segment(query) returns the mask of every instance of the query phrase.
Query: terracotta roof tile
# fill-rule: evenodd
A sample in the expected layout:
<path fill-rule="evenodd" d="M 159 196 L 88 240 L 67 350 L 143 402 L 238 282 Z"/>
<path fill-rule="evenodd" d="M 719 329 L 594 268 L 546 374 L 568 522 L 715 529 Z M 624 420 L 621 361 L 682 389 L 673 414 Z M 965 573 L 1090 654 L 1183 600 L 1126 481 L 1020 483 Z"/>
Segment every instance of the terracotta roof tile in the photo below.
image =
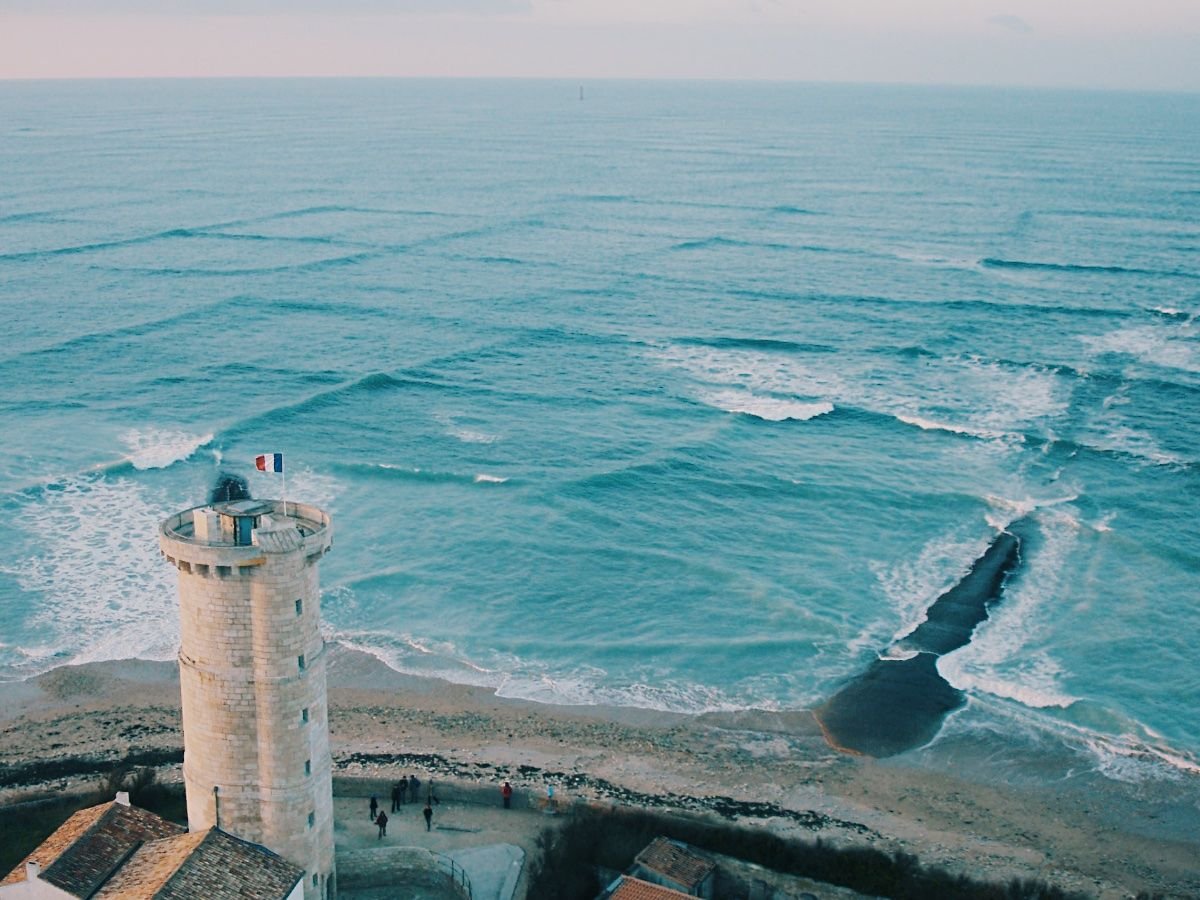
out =
<path fill-rule="evenodd" d="M 715 869 L 715 864 L 710 860 L 681 842 L 672 841 L 664 837 L 658 837 L 637 855 L 635 863 L 645 869 L 691 889 L 696 887 Z"/>
<path fill-rule="evenodd" d="M 284 900 L 304 875 L 304 870 L 263 847 L 238 838 L 216 828 L 203 832 L 203 837 L 170 879 L 152 896 L 157 900 L 193 900 L 200 897 L 206 900 Z"/>
<path fill-rule="evenodd" d="M 143 842 L 184 833 L 184 829 L 142 809 L 111 802 L 79 811 L 26 858 L 36 860 L 41 867 L 41 879 L 77 897 L 89 897 Z M 25 860 L 5 878 L 3 884 L 25 880 Z"/>
<path fill-rule="evenodd" d="M 155 897 L 157 892 L 176 872 L 200 842 L 204 840 L 207 832 L 201 831 L 157 840 L 143 844 L 94 896 L 96 900 L 141 900 Z"/>
<path fill-rule="evenodd" d="M 0 886 L 25 881 L 25 867 L 27 862 L 35 860 L 44 871 L 75 841 L 94 824 L 99 817 L 106 811 L 109 803 L 77 811 L 12 870 L 0 882 Z"/>
<path fill-rule="evenodd" d="M 611 894 L 609 900 L 677 900 L 682 897 L 689 897 L 689 895 L 630 876 L 623 875 L 618 886 Z"/>

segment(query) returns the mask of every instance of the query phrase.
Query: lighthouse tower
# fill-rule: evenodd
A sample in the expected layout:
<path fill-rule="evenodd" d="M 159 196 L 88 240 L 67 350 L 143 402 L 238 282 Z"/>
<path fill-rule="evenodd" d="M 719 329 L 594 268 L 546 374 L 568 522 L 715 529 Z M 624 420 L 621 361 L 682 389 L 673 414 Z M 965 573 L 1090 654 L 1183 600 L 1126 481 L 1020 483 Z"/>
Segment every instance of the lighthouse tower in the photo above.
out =
<path fill-rule="evenodd" d="M 331 547 L 332 531 L 329 515 L 312 505 L 244 499 L 185 510 L 161 522 L 159 541 L 164 557 L 178 569 L 181 618 L 180 674 L 184 739 L 184 773 L 189 827 L 194 832 L 212 826 L 264 846 L 304 869 L 304 900 L 322 900 L 335 895 L 332 788 L 326 696 L 325 649 L 319 630 L 318 562 Z"/>

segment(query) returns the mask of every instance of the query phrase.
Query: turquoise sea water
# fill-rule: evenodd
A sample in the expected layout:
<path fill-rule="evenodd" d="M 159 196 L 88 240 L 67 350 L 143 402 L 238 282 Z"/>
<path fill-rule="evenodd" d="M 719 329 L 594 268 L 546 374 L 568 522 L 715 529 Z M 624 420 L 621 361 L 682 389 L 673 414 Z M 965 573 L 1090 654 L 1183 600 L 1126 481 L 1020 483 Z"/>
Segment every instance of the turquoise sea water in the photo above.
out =
<path fill-rule="evenodd" d="M 255 453 L 285 453 L 288 497 L 323 504 L 335 515 L 336 549 L 322 565 L 326 632 L 406 670 L 495 686 L 507 696 L 688 710 L 808 707 L 828 696 L 914 623 L 1006 524 L 1028 515 L 1034 536 L 1001 604 L 968 646 L 941 659 L 940 672 L 971 698 L 935 742 L 973 743 L 1016 760 L 1054 758 L 1126 783 L 1195 778 L 1200 747 L 1200 535 L 1200 96 L 759 84 L 591 82 L 581 103 L 576 82 L 379 81 L 0 82 L 0 677 L 19 678 L 69 661 L 174 655 L 177 630 L 174 573 L 156 554 L 156 522 L 201 501 L 221 470 L 244 474 L 257 497 L 279 495 L 277 478 L 252 472 Z"/>

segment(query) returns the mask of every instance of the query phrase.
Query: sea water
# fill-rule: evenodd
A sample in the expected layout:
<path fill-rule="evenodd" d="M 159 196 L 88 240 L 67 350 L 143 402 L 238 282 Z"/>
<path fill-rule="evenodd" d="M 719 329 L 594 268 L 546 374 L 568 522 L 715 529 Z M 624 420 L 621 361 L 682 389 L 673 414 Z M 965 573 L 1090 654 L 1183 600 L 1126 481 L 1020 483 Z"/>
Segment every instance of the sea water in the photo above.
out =
<path fill-rule="evenodd" d="M 509 81 L 215 80 L 0 83 L 0 678 L 23 678 L 60 664 L 126 657 L 172 658 L 178 635 L 174 571 L 158 557 L 155 527 L 165 515 L 201 503 L 222 471 L 245 476 L 254 495 L 316 502 L 334 514 L 336 550 L 321 563 L 325 633 L 407 671 L 492 686 L 507 696 L 688 711 L 804 708 L 820 702 L 920 621 L 926 607 L 965 573 L 1001 527 L 1026 517 L 1033 533 L 1002 600 L 968 645 L 940 659 L 940 672 L 969 698 L 935 742 L 974 740 L 1014 760 L 1049 742 L 1104 777 L 1127 780 L 1194 778 L 1200 753 L 1200 535 L 1200 96 L 778 84 L 595 82 Z M 252 470 L 260 452 L 283 452 L 287 479 Z"/>

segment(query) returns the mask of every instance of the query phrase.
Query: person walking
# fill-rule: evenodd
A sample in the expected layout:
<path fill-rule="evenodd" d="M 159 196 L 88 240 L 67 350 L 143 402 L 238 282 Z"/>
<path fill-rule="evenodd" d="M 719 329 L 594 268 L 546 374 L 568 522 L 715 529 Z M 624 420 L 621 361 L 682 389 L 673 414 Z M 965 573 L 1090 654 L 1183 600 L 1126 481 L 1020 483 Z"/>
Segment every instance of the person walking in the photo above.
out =
<path fill-rule="evenodd" d="M 398 811 L 400 800 L 400 792 L 399 781 L 393 784 L 391 791 L 391 812 L 394 813 Z"/>
<path fill-rule="evenodd" d="M 407 777 L 402 777 L 399 781 L 397 785 L 399 804 L 403 805 L 406 801 L 406 795 L 408 787 Z"/>
<path fill-rule="evenodd" d="M 409 791 L 411 798 L 411 802 L 415 803 L 419 802 L 419 791 L 420 783 L 415 774 L 409 776 Z"/>
<path fill-rule="evenodd" d="M 511 800 L 513 793 L 513 789 L 511 785 L 508 781 L 505 781 L 501 789 L 501 793 L 503 801 L 503 807 L 507 809 L 511 808 Z"/>
<path fill-rule="evenodd" d="M 384 811 L 380 811 L 375 821 L 379 829 L 378 838 L 381 840 L 386 834 L 386 827 L 389 820 L 387 815 Z"/>
<path fill-rule="evenodd" d="M 431 802 L 428 799 L 423 810 L 423 814 L 427 828 L 427 832 L 431 830 L 431 825 L 433 814 Z"/>
<path fill-rule="evenodd" d="M 370 798 L 369 809 L 369 814 L 371 822 L 375 822 L 377 817 L 379 803 L 376 796 L 372 795 Z"/>

